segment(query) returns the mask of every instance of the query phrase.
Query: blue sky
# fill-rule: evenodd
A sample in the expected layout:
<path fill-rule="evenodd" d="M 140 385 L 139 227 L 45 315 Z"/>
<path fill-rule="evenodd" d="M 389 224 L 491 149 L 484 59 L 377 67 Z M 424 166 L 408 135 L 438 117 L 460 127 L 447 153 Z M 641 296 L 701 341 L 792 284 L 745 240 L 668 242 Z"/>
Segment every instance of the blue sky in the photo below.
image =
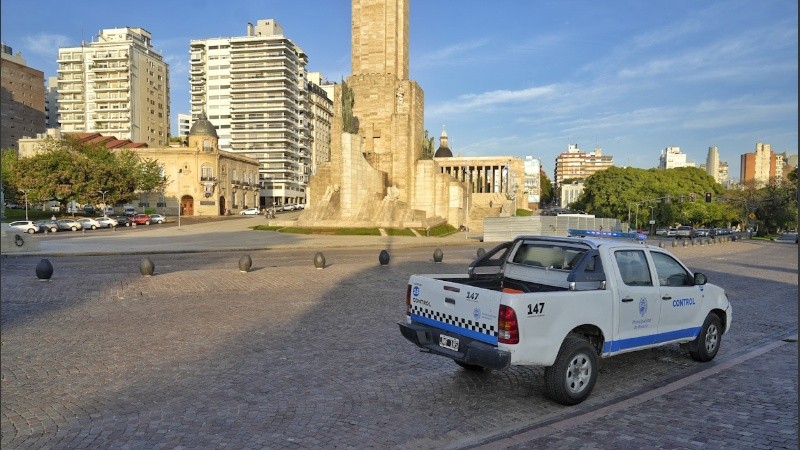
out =
<path fill-rule="evenodd" d="M 410 77 L 421 85 L 425 95 L 425 126 L 437 139 L 445 125 L 453 154 L 468 156 L 510 155 L 538 157 L 552 178 L 555 157 L 573 143 L 587 152 L 598 146 L 619 166 L 656 167 L 661 150 L 678 145 L 691 162 L 704 163 L 709 146 L 718 146 L 722 160 L 729 163 L 731 178 L 738 179 L 740 154 L 754 151 L 757 141 L 771 144 L 774 152 L 798 153 L 798 4 L 796 0 L 655 1 L 497 0 L 411 0 L 410 29 Z M 1 39 L 47 77 L 56 75 L 57 49 L 93 39 L 101 28 L 143 27 L 152 33 L 154 46 L 170 65 L 171 110 L 174 133 L 176 114 L 189 111 L 188 52 L 189 40 L 244 35 L 247 23 L 272 17 L 282 25 L 286 34 L 309 54 L 308 70 L 322 72 L 327 80 L 338 81 L 350 74 L 350 2 L 346 0 L 297 0 L 165 1 L 140 0 L 134 3 L 104 0 L 2 0 Z"/>

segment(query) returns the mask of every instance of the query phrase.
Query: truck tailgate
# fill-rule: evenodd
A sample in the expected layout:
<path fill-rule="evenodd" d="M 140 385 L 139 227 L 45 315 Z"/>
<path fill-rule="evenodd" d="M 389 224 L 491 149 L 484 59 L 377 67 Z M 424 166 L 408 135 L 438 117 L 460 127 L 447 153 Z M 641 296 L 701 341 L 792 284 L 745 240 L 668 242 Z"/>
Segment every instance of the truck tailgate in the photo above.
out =
<path fill-rule="evenodd" d="M 409 278 L 410 292 L 410 322 L 422 324 L 467 337 L 494 346 L 498 344 L 498 317 L 501 292 L 476 287 L 466 284 L 469 280 L 468 275 L 414 275 Z"/>

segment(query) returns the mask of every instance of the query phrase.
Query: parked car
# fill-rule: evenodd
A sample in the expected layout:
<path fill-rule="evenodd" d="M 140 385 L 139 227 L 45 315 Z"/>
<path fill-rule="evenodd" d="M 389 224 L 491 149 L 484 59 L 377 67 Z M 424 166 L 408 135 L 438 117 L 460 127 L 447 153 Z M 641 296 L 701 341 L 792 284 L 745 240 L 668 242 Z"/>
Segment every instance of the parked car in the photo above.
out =
<path fill-rule="evenodd" d="M 89 229 L 94 230 L 101 227 L 101 224 L 96 220 L 92 218 L 81 218 L 77 221 L 81 223 L 83 229 Z"/>
<path fill-rule="evenodd" d="M 677 229 L 675 228 L 669 228 L 667 231 L 667 232 L 666 236 L 671 237 L 675 237 L 676 235 Z"/>
<path fill-rule="evenodd" d="M 664 227 L 659 227 L 661 228 L 657 228 L 655 234 L 658 236 L 667 236 L 668 230 L 668 229 Z"/>
<path fill-rule="evenodd" d="M 84 206 L 84 212 L 87 214 L 94 214 L 95 210 L 94 206 L 89 204 L 88 204 Z"/>
<path fill-rule="evenodd" d="M 710 234 L 711 230 L 704 228 L 699 228 L 695 230 L 695 236 L 700 237 L 708 237 Z"/>
<path fill-rule="evenodd" d="M 53 233 L 57 231 L 58 230 L 56 221 L 48 220 L 40 220 L 35 223 L 39 226 L 39 230 L 43 232 L 46 231 L 53 232 Z"/>
<path fill-rule="evenodd" d="M 122 216 L 116 216 L 114 219 L 118 222 L 117 226 L 127 226 L 125 227 L 131 226 L 132 222 L 131 218 L 130 217 L 125 215 L 120 215 Z"/>
<path fill-rule="evenodd" d="M 694 235 L 693 230 L 691 226 L 681 226 L 677 228 L 676 232 L 675 237 L 679 239 L 686 238 L 690 238 L 694 237 Z"/>
<path fill-rule="evenodd" d="M 33 234 L 37 232 L 42 231 L 39 226 L 35 222 L 31 221 L 16 221 L 9 223 L 9 228 L 10 228 L 31 234 Z"/>
<path fill-rule="evenodd" d="M 165 222 L 166 222 L 166 217 L 160 214 L 150 214 L 150 218 L 152 223 L 161 224 Z"/>
<path fill-rule="evenodd" d="M 118 221 L 115 219 L 111 217 L 106 216 L 102 216 L 95 219 L 100 225 L 101 227 L 106 228 L 115 227 L 118 225 Z"/>
<path fill-rule="evenodd" d="M 150 215 L 146 214 L 135 214 L 132 218 L 133 223 L 140 225 L 150 225 L 151 221 L 151 219 Z"/>
<path fill-rule="evenodd" d="M 259 215 L 260 213 L 259 209 L 257 208 L 245 208 L 247 209 L 243 209 L 240 213 L 240 215 Z"/>
<path fill-rule="evenodd" d="M 288 204 L 284 204 L 282 208 L 283 211 L 293 211 L 293 210 L 297 209 L 296 204 L 292 203 L 286 203 Z"/>
<path fill-rule="evenodd" d="M 72 219 L 62 219 L 57 221 L 57 227 L 59 231 L 66 230 L 76 231 L 82 229 L 82 224 L 76 220 Z"/>

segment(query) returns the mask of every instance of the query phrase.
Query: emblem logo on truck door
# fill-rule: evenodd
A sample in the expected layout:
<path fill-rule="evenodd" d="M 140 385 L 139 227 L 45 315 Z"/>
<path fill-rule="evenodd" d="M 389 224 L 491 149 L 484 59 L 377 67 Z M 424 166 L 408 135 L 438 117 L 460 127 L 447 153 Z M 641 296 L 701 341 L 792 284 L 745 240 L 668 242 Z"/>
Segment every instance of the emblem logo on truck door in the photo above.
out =
<path fill-rule="evenodd" d="M 473 316 L 477 321 L 481 316 L 481 312 L 479 308 L 475 308 L 473 311 Z"/>
<path fill-rule="evenodd" d="M 647 301 L 644 297 L 640 299 L 639 304 L 639 312 L 642 317 L 646 315 L 648 308 Z"/>

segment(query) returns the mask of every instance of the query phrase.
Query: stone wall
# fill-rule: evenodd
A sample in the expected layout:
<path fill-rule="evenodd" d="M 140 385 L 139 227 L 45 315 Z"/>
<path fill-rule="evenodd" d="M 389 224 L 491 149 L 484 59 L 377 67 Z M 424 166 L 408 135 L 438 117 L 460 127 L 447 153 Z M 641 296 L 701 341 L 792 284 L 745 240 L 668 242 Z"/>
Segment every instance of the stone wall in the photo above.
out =
<path fill-rule="evenodd" d="M 499 242 L 511 240 L 520 235 L 567 236 L 569 228 L 578 229 L 600 230 L 601 225 L 605 231 L 621 231 L 621 223 L 618 219 L 599 218 L 589 215 L 563 215 L 561 216 L 536 216 L 514 217 L 488 217 L 484 219 L 483 242 Z"/>

